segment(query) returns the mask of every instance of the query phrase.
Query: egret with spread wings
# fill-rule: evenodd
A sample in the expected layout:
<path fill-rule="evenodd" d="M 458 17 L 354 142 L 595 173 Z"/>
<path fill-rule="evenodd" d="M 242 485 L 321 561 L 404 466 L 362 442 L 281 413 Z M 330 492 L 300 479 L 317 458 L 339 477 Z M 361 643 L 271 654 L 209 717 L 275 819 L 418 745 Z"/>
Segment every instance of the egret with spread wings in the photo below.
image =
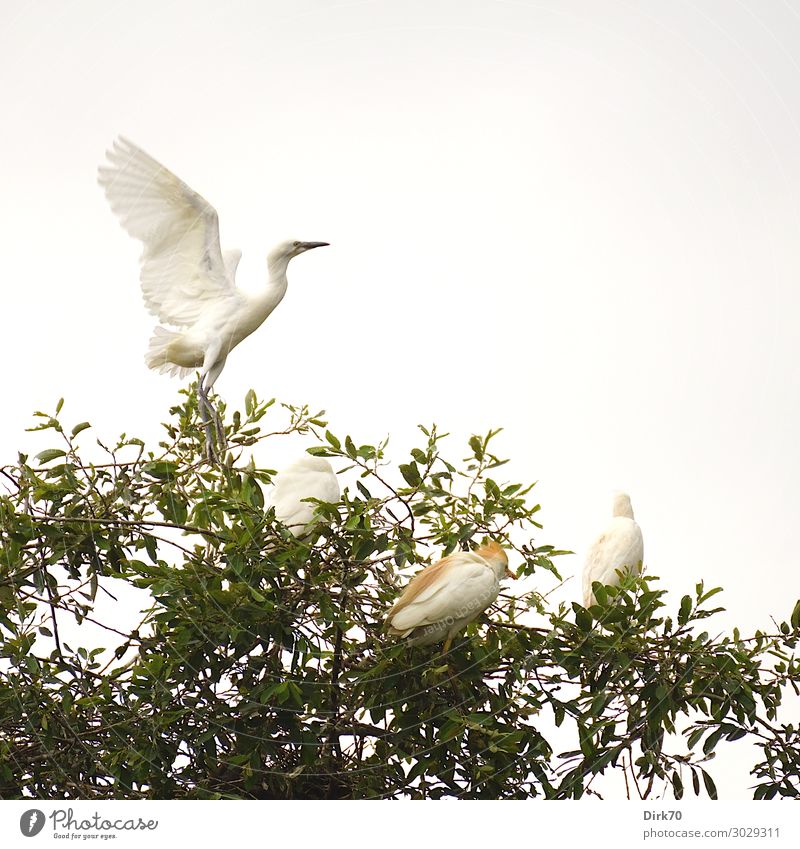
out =
<path fill-rule="evenodd" d="M 198 403 L 206 428 L 208 456 L 214 457 L 210 419 L 214 421 L 220 443 L 225 438 L 219 417 L 207 398 L 232 349 L 261 325 L 283 299 L 287 288 L 286 268 L 293 257 L 328 243 L 291 240 L 279 244 L 268 256 L 268 279 L 266 287 L 254 296 L 236 288 L 235 277 L 241 251 L 221 251 L 217 212 L 205 199 L 149 155 L 125 138 L 119 138 L 107 154 L 108 164 L 99 168 L 99 181 L 115 214 L 128 234 L 143 243 L 140 278 L 146 307 L 159 319 L 145 357 L 149 368 L 182 377 L 199 368 Z"/>

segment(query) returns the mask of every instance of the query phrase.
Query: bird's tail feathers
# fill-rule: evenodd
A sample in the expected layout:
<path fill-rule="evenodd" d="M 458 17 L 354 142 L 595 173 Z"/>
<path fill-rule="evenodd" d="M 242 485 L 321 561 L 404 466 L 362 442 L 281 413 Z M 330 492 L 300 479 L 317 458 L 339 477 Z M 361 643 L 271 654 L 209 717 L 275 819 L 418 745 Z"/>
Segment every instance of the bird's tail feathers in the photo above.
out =
<path fill-rule="evenodd" d="M 180 334 L 178 332 L 169 330 L 161 326 L 156 326 L 145 355 L 145 362 L 149 368 L 173 376 L 182 378 L 191 373 L 192 369 L 183 367 L 169 361 L 168 350 L 170 346 Z"/>

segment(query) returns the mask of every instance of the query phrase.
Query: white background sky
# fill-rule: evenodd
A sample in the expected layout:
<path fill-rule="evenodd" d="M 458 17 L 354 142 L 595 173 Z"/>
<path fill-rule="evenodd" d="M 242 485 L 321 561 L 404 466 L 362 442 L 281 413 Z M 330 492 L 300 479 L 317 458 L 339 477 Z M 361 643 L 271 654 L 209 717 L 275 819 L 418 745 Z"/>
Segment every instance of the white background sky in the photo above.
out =
<path fill-rule="evenodd" d="M 0 422 L 0 460 L 14 461 L 18 447 L 45 446 L 24 432 L 33 409 L 51 409 L 61 395 L 69 421 L 90 420 L 107 440 L 123 431 L 153 439 L 179 384 L 147 371 L 142 358 L 153 322 L 140 303 L 136 243 L 123 234 L 95 182 L 95 171 L 113 137 L 123 132 L 213 202 L 220 214 L 223 247 L 242 247 L 241 285 L 254 289 L 263 279 L 268 248 L 285 237 L 332 242 L 290 265 L 288 296 L 264 327 L 232 354 L 216 389 L 236 406 L 250 386 L 260 395 L 327 409 L 334 430 L 375 442 L 389 429 L 397 458 L 415 441 L 415 423 L 434 420 L 460 437 L 501 425 L 509 477 L 538 481 L 545 541 L 579 553 L 560 562 L 564 574 L 578 574 L 586 545 L 607 521 L 612 489 L 628 489 L 644 534 L 647 566 L 680 596 L 700 580 L 726 587 L 727 623 L 768 628 L 770 613 L 786 620 L 800 591 L 797 580 L 798 450 L 798 267 L 800 263 L 800 2 L 686 2 L 405 0 L 401 2 L 3 2 L 0 11 L 0 229 L 3 246 L 4 413 Z M 748 795 L 746 778 L 719 778 L 721 793 Z"/>

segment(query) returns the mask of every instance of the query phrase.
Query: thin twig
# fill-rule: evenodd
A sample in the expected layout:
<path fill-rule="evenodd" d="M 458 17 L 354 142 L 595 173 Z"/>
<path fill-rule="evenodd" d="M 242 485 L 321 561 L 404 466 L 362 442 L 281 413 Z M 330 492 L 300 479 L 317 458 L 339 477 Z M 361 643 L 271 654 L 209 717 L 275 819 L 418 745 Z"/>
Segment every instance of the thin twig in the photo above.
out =
<path fill-rule="evenodd" d="M 175 523 L 171 523 L 145 519 L 137 520 L 130 520 L 84 517 L 68 517 L 54 516 L 47 514 L 36 515 L 36 520 L 63 524 L 78 523 L 98 524 L 114 526 L 133 527 L 145 529 L 145 526 L 177 529 L 210 537 L 220 541 L 224 541 L 224 537 L 214 531 L 198 527 Z"/>

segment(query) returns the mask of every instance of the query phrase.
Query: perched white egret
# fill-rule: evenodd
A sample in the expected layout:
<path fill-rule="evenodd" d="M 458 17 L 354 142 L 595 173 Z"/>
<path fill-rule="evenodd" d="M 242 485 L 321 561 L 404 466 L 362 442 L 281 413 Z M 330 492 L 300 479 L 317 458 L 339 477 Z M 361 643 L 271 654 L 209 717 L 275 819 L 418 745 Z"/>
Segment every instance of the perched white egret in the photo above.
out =
<path fill-rule="evenodd" d="M 341 495 L 338 479 L 330 463 L 325 459 L 307 454 L 279 472 L 274 479 L 274 488 L 271 495 L 270 504 L 274 509 L 276 519 L 286 526 L 294 536 L 300 538 L 306 536 L 314 527 L 316 516 L 316 504 L 312 501 L 304 500 L 310 498 L 329 503 L 336 503 Z"/>
<path fill-rule="evenodd" d="M 620 577 L 616 570 L 641 575 L 643 559 L 643 539 L 640 527 L 634 520 L 634 515 L 629 495 L 625 493 L 617 493 L 614 497 L 611 522 L 592 544 L 588 551 L 583 572 L 583 600 L 586 607 L 596 603 L 592 589 L 593 582 L 598 582 L 604 585 L 619 586 Z"/>
<path fill-rule="evenodd" d="M 223 369 L 229 352 L 262 324 L 282 300 L 287 288 L 286 268 L 293 257 L 328 243 L 293 240 L 282 242 L 267 257 L 268 279 L 266 287 L 254 296 L 236 288 L 235 277 L 241 251 L 220 251 L 218 213 L 206 200 L 148 154 L 124 138 L 117 139 L 107 154 L 109 164 L 99 167 L 99 181 L 115 214 L 128 234 L 142 242 L 141 283 L 146 307 L 162 322 L 155 328 L 145 359 L 149 368 L 183 377 L 194 369 L 201 369 L 198 386 L 199 406 L 206 428 L 208 451 L 212 454 L 209 416 L 213 417 L 220 441 L 224 437 L 219 417 L 208 401 L 208 393 Z"/>
<path fill-rule="evenodd" d="M 473 552 L 460 552 L 454 553 L 425 568 L 413 578 L 387 615 L 386 624 L 388 632 L 408 639 L 408 645 L 428 645 L 445 639 L 444 652 L 448 651 L 455 635 L 493 603 L 499 594 L 500 581 L 504 576 L 515 577 L 508 569 L 508 558 L 501 546 L 495 542 L 490 542 Z"/>

